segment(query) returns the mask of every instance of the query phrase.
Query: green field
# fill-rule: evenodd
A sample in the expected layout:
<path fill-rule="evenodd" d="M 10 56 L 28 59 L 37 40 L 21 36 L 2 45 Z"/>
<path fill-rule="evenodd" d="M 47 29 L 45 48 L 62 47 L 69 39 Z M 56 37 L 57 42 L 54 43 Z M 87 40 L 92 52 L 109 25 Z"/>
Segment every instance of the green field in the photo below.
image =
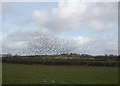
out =
<path fill-rule="evenodd" d="M 67 66 L 61 65 L 63 66 L 53 65 L 55 66 L 49 65 L 33 65 L 15 64 L 5 64 L 4 62 L 3 67 L 3 84 L 117 84 L 118 82 L 118 68 L 114 67 L 100 67 L 76 66 Z"/>

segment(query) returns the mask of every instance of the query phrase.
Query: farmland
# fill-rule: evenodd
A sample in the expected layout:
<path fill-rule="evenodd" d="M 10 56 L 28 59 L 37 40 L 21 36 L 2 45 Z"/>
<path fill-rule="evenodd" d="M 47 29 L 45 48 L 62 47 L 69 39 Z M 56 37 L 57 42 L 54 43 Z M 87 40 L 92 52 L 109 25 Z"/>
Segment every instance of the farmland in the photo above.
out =
<path fill-rule="evenodd" d="M 96 67 L 90 66 L 84 66 L 66 65 L 31 65 L 21 64 L 3 63 L 3 84 L 117 84 L 118 82 L 118 68 L 116 67 L 102 67 L 94 66 Z"/>

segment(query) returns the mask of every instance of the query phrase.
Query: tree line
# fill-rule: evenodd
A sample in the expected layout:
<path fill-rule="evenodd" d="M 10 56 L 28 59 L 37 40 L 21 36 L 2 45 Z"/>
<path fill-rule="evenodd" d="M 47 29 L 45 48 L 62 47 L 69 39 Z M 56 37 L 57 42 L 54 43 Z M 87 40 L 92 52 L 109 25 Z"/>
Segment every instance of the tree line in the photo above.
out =
<path fill-rule="evenodd" d="M 119 61 L 119 56 L 113 55 L 95 56 L 89 55 L 85 54 L 87 55 L 71 54 L 62 54 L 60 55 L 42 55 L 26 56 L 21 56 L 17 55 L 13 56 L 12 55 L 10 56 L 11 55 L 2 58 L 2 62 L 5 63 L 12 63 L 25 64 L 29 64 L 33 65 L 34 64 L 49 65 L 78 65 L 93 66 L 120 66 Z"/>

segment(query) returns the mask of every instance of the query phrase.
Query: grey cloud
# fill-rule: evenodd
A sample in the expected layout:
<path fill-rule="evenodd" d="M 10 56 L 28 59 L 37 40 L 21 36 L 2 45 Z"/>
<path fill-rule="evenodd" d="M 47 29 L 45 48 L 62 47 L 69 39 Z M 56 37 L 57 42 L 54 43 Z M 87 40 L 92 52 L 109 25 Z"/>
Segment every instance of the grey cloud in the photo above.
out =
<path fill-rule="evenodd" d="M 38 31 L 36 33 L 36 31 L 18 32 L 20 31 L 16 32 L 10 34 L 3 37 L 3 44 L 2 49 L 3 53 L 22 54 L 20 55 L 29 55 L 46 54 L 53 54 L 70 53 L 82 53 L 82 45 L 78 45 L 77 42 L 77 40 L 68 39 L 62 38 L 58 35 L 58 37 L 56 34 L 50 33 L 42 33 Z"/>
<path fill-rule="evenodd" d="M 96 39 L 92 41 L 88 44 L 90 51 L 90 53 L 97 54 L 118 54 L 118 43 L 117 45 L 118 41 L 117 40 L 115 41 L 116 40 L 112 41 L 114 40 L 104 39 Z"/>
<path fill-rule="evenodd" d="M 51 12 L 52 13 L 48 13 L 41 11 L 37 11 L 37 15 L 35 15 L 33 16 L 38 17 L 34 20 L 38 20 L 35 22 L 39 25 L 38 26 L 47 28 L 48 29 L 51 31 L 56 32 L 64 32 L 72 30 L 80 29 L 82 27 L 80 26 L 85 26 L 87 25 L 90 29 L 94 31 L 94 30 L 98 29 L 99 32 L 104 31 L 110 30 L 108 29 L 114 27 L 114 23 L 117 22 L 118 15 L 117 10 L 118 9 L 117 2 L 94 2 L 80 3 L 76 2 L 72 3 L 68 2 L 66 3 L 64 3 L 62 7 L 61 5 L 57 8 L 53 8 Z M 94 24 L 91 28 L 91 22 L 92 22 L 97 20 L 100 26 L 101 27 L 97 26 L 100 28 L 96 28 L 96 24 Z M 36 13 L 36 11 L 35 10 L 33 13 L 34 14 Z M 43 19 L 45 16 L 45 20 Z M 42 24 L 40 23 L 41 21 L 42 23 Z M 85 9 L 82 9 L 83 8 Z"/>
<path fill-rule="evenodd" d="M 14 54 L 20 52 L 26 45 L 27 47 L 27 43 L 31 38 L 33 33 L 31 32 L 33 31 L 26 31 L 28 32 L 22 31 L 15 31 L 15 32 L 8 34 L 3 34 L 2 39 L 2 49 L 3 53 L 13 53 Z"/>
<path fill-rule="evenodd" d="M 100 3 L 96 2 L 90 2 L 92 3 L 88 3 L 88 5 L 86 9 L 86 13 L 85 11 L 83 18 L 84 17 L 89 20 L 91 21 L 92 20 L 97 19 L 95 20 L 100 20 L 109 22 L 112 21 L 116 21 L 118 17 L 118 6 L 117 2 L 98 2 Z"/>
<path fill-rule="evenodd" d="M 116 22 L 117 22 L 118 16 L 118 6 L 117 2 L 87 2 L 83 3 L 79 2 L 65 2 L 65 3 L 61 1 L 61 2 L 58 3 L 58 8 L 52 8 L 50 12 L 38 10 L 33 11 L 32 18 L 28 18 L 23 20 L 17 20 L 13 23 L 19 26 L 23 26 L 36 24 L 39 28 L 39 29 L 44 28 L 52 32 L 66 32 L 73 31 L 77 29 L 79 29 L 84 26 L 88 26 L 88 28 L 94 31 L 97 29 L 97 32 L 104 32 L 109 30 L 109 29 L 114 27 Z M 95 21 L 97 21 L 101 27 L 97 28 L 95 27 L 97 26 L 93 24 L 91 28 L 91 23 Z"/>
<path fill-rule="evenodd" d="M 84 39 L 83 40 L 83 42 L 87 42 L 85 40 L 89 38 L 77 37 L 80 38 L 77 40 L 71 39 L 61 38 L 61 36 L 51 33 L 42 33 L 38 31 L 37 32 L 35 31 L 19 32 L 19 31 L 8 35 L 3 38 L 3 53 L 21 54 L 22 55 L 30 55 L 47 54 L 53 54 L 70 53 L 77 53 L 84 54 L 82 53 L 93 54 L 117 54 L 118 44 L 117 46 L 118 40 L 109 39 L 105 38 L 92 39 L 88 41 L 88 42 L 83 44 L 79 44 L 80 41 L 82 41 L 82 40 L 79 40 L 79 39 Z"/>

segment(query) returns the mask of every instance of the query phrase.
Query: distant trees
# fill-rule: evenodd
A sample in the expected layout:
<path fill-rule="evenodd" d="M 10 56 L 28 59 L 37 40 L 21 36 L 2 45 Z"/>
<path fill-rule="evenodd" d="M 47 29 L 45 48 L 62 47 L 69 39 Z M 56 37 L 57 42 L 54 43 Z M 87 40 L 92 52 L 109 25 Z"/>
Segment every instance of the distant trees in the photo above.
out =
<path fill-rule="evenodd" d="M 113 59 L 117 58 L 117 56 L 113 56 L 115 57 L 111 56 L 106 57 L 104 56 L 93 56 L 85 57 L 81 58 L 81 55 L 76 54 L 72 54 L 74 55 L 79 57 L 80 58 L 72 57 L 70 53 L 70 55 L 63 54 L 65 55 L 61 54 L 63 55 L 43 55 L 27 56 L 12 56 L 12 58 L 10 58 L 6 57 L 2 58 L 3 63 L 11 63 L 26 64 L 35 64 L 50 65 L 78 65 L 93 66 L 120 66 L 120 64 L 117 64 L 119 63 L 115 60 Z M 95 59 L 90 59 L 93 58 Z M 70 59 L 67 59 L 68 58 Z"/>

